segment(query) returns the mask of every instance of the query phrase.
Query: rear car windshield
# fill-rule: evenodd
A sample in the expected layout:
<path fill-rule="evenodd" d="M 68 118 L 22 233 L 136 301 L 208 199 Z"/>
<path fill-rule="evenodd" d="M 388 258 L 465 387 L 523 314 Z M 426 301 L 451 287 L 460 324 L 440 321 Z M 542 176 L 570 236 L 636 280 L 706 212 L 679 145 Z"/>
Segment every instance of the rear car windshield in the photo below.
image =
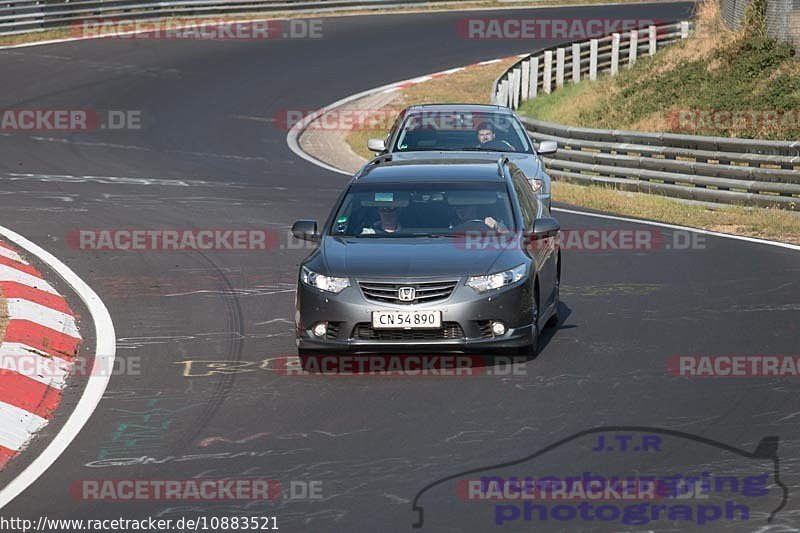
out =
<path fill-rule="evenodd" d="M 409 114 L 403 122 L 393 150 L 399 152 L 441 150 L 449 151 L 464 150 L 483 150 L 532 153 L 526 132 L 517 119 L 512 115 L 502 113 L 482 112 L 478 113 L 449 111 L 441 112 L 420 111 Z M 486 134 L 487 129 L 491 134 Z"/>
<path fill-rule="evenodd" d="M 437 183 L 428 182 L 409 184 L 356 184 L 351 187 L 333 221 L 330 234 L 334 236 L 363 237 L 418 237 L 453 236 L 466 230 L 497 231 L 512 231 L 516 229 L 509 196 L 505 183 Z"/>

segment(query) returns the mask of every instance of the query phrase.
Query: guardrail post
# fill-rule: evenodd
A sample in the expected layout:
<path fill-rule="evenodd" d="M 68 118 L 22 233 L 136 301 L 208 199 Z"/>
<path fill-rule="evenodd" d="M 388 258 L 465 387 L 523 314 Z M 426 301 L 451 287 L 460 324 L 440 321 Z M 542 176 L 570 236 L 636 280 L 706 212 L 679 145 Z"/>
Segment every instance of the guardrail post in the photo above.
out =
<path fill-rule="evenodd" d="M 596 80 L 597 76 L 598 50 L 598 39 L 591 39 L 590 44 L 590 59 L 589 76 L 590 80 Z"/>
<path fill-rule="evenodd" d="M 526 101 L 529 97 L 529 92 L 530 64 L 530 59 L 527 59 L 522 62 L 521 67 L 521 94 L 520 99 L 522 102 Z"/>
<path fill-rule="evenodd" d="M 531 58 L 531 71 L 529 85 L 529 97 L 532 99 L 538 97 L 538 89 L 539 67 L 539 56 L 535 56 Z"/>
<path fill-rule="evenodd" d="M 565 48 L 558 48 L 556 52 L 556 87 L 558 88 L 563 87 L 564 83 L 565 71 Z"/>
<path fill-rule="evenodd" d="M 514 69 L 512 73 L 512 92 L 511 105 L 512 109 L 517 109 L 519 105 L 521 72 L 520 69 Z"/>
<path fill-rule="evenodd" d="M 648 26 L 648 31 L 649 47 L 648 52 L 651 57 L 656 53 L 657 41 L 657 28 L 653 25 Z"/>
<path fill-rule="evenodd" d="M 580 81 L 581 52 L 581 45 L 578 43 L 573 43 L 572 46 L 572 83 L 579 83 Z"/>
<path fill-rule="evenodd" d="M 504 106 L 508 106 L 508 79 L 504 79 L 500 84 L 500 99 L 499 104 Z"/>
<path fill-rule="evenodd" d="M 638 48 L 638 31 L 633 29 L 630 33 L 630 42 L 628 62 L 629 67 L 635 64 L 637 58 Z"/>
<path fill-rule="evenodd" d="M 689 35 L 689 22 L 687 21 L 681 21 L 680 24 L 680 35 L 681 39 L 686 39 Z"/>
<path fill-rule="evenodd" d="M 544 51 L 543 78 L 543 91 L 548 94 L 551 93 L 552 87 L 551 88 L 552 79 L 553 51 Z"/>
<path fill-rule="evenodd" d="M 610 70 L 610 74 L 613 76 L 617 74 L 619 69 L 619 59 L 620 37 L 620 33 L 613 33 L 612 36 L 611 63 Z"/>

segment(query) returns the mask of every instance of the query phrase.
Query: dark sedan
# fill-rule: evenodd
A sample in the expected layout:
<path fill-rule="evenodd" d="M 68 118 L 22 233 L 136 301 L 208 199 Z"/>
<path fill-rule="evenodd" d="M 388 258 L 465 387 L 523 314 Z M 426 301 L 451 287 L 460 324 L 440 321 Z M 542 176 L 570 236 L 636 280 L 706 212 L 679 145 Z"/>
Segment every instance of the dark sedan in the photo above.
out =
<path fill-rule="evenodd" d="M 364 167 L 347 185 L 326 223 L 319 229 L 316 221 L 297 221 L 292 228 L 294 237 L 319 243 L 301 265 L 296 300 L 297 343 L 300 356 L 322 353 L 439 352 L 509 351 L 535 355 L 540 328 L 557 323 L 561 266 L 558 245 L 559 226 L 530 188 L 524 174 L 508 157 L 479 159 L 439 156 L 434 160 L 392 161 L 392 155 L 380 156 Z"/>

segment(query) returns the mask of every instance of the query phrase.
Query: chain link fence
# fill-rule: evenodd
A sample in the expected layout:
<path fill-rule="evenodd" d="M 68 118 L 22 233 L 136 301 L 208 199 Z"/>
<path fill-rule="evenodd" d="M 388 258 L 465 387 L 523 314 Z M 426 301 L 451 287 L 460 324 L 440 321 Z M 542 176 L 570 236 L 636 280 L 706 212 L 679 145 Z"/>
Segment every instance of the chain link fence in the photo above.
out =
<path fill-rule="evenodd" d="M 768 0 L 766 9 L 767 29 L 768 36 L 775 38 L 781 41 L 788 42 L 794 46 L 796 50 L 800 49 L 800 0 Z"/>
<path fill-rule="evenodd" d="M 800 0 L 766 0 L 766 23 L 768 36 L 793 45 L 796 50 L 800 50 Z M 729 28 L 740 29 L 745 10 L 751 0 L 721 0 L 721 16 Z"/>
<path fill-rule="evenodd" d="M 745 10 L 750 1 L 751 0 L 720 0 L 720 9 L 722 18 L 728 27 L 738 29 L 741 27 L 741 23 L 743 19 Z"/>

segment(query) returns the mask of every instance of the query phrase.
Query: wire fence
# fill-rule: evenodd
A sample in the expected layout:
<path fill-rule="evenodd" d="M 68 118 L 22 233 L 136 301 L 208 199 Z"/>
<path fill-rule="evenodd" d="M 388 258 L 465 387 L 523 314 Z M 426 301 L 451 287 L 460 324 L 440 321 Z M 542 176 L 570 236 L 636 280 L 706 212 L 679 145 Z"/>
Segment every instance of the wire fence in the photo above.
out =
<path fill-rule="evenodd" d="M 768 36 L 783 42 L 789 42 L 796 50 L 800 50 L 800 0 L 766 0 L 766 23 Z M 720 0 L 721 15 L 727 26 L 734 29 L 741 28 L 745 11 L 751 0 Z"/>

